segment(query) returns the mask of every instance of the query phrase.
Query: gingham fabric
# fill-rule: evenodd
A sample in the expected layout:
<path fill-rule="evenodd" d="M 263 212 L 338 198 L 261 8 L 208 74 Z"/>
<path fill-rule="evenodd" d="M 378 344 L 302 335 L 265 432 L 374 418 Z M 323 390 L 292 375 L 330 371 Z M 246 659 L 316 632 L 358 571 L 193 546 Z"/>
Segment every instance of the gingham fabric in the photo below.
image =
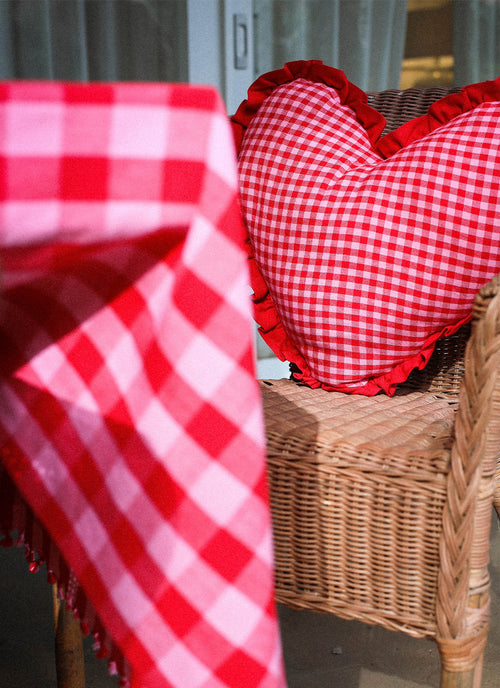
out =
<path fill-rule="evenodd" d="M 16 82 L 0 84 L 0 241 L 2 273 L 1 316 L 0 464 L 1 522 L 5 544 L 11 544 L 12 528 L 26 545 L 35 570 L 40 555 L 85 629 L 95 634 L 99 656 L 106 656 L 122 684 L 138 688 L 281 688 L 285 685 L 277 620 L 273 600 L 271 523 L 266 486 L 262 412 L 254 370 L 248 272 L 238 200 L 236 158 L 228 120 L 218 94 L 209 88 L 153 84 L 77 84 Z"/>
<path fill-rule="evenodd" d="M 500 268 L 500 80 L 473 86 L 436 104 L 429 114 L 380 139 L 384 118 L 366 105 L 366 95 L 347 82 L 343 73 L 314 62 L 294 63 L 257 81 L 233 119 L 238 142 L 242 205 L 256 265 L 254 276 L 258 319 L 268 342 L 280 357 L 295 363 L 301 371 L 296 377 L 313 386 L 367 394 L 390 392 L 416 367 L 422 368 L 430 357 L 437 338 L 451 334 L 469 318 L 474 295 Z"/>

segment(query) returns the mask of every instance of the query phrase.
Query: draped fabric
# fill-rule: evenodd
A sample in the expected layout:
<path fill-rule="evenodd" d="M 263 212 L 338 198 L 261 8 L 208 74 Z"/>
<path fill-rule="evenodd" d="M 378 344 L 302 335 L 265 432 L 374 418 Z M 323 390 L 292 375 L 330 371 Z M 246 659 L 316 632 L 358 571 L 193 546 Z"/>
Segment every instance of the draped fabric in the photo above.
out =
<path fill-rule="evenodd" d="M 500 75 L 500 0 L 455 0 L 453 9 L 454 76 L 456 85 L 461 85 L 494 79 Z"/>
<path fill-rule="evenodd" d="M 17 80 L 0 84 L 0 256 L 2 268 L 0 331 L 0 545 L 26 544 L 28 556 L 37 552 L 86 631 L 97 639 L 98 657 L 107 657 L 123 688 L 253 688 L 285 688 L 278 625 L 273 601 L 271 520 L 267 496 L 261 400 L 253 367 L 248 265 L 244 247 L 234 146 L 224 105 L 214 88 L 171 84 L 74 84 Z M 39 559 L 28 557 L 35 570 Z"/>

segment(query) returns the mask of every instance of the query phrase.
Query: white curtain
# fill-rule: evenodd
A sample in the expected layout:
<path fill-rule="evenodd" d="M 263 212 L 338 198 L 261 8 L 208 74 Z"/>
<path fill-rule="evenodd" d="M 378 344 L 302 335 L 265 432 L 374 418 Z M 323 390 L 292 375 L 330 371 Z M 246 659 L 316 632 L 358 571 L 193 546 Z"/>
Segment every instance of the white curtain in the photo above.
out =
<path fill-rule="evenodd" d="M 148 80 L 189 81 L 188 58 L 188 0 L 0 0 L 0 78 L 42 78 L 88 80 Z M 288 60 L 316 58 L 345 71 L 350 80 L 367 90 L 397 88 L 404 49 L 407 11 L 407 0 L 254 0 L 255 75 L 280 67 Z M 495 78 L 500 75 L 500 0 L 453 0 L 455 82 L 459 85 Z M 229 0 L 191 0 L 191 10 L 210 4 L 221 6 Z M 206 61 L 220 62 L 221 46 L 213 45 L 213 51 L 206 51 Z"/>
<path fill-rule="evenodd" d="M 110 81 L 114 80 L 163 81 L 187 81 L 187 57 L 186 0 L 0 0 L 0 79 L 13 78 Z"/>
<path fill-rule="evenodd" d="M 388 88 L 398 88 L 405 43 L 407 15 L 407 0 L 255 0 L 255 41 L 256 71 L 260 73 L 281 67 L 287 61 L 299 59 L 321 59 L 324 63 L 343 70 L 351 81 L 365 90 L 382 90 Z"/>
<path fill-rule="evenodd" d="M 456 84 L 460 86 L 500 77 L 500 0 L 455 0 L 453 8 L 454 79 Z"/>
<path fill-rule="evenodd" d="M 86 80 L 155 80 L 188 81 L 187 0 L 0 0 L 0 78 L 40 78 Z M 255 75 L 282 66 L 287 60 L 315 58 L 345 70 L 350 79 L 363 88 L 375 90 L 398 86 L 401 61 L 403 56 L 406 24 L 406 0 L 254 0 Z M 207 61 L 215 60 L 222 47 L 214 45 L 213 52 L 206 55 Z M 198 0 L 201 10 L 208 0 Z"/>

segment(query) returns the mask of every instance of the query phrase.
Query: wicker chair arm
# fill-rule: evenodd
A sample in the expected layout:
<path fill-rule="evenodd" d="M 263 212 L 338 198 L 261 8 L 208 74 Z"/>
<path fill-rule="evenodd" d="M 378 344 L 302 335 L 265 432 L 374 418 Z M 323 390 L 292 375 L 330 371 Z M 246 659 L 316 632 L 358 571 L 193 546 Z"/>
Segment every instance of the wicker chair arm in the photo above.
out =
<path fill-rule="evenodd" d="M 455 640 L 467 636 L 471 639 L 470 658 L 471 665 L 480 647 L 484 646 L 489 622 L 488 567 L 488 548 L 485 543 L 490 531 L 495 475 L 500 443 L 500 277 L 496 276 L 480 290 L 475 300 L 472 333 L 467 346 L 464 377 L 460 391 L 447 491 L 448 495 L 443 517 L 443 529 L 440 548 L 441 566 L 437 603 L 438 638 L 444 641 L 441 648 L 443 663 L 450 671 L 463 670 L 468 660 L 462 656 L 458 661 L 454 653 Z"/>
<path fill-rule="evenodd" d="M 483 477 L 494 475 L 498 463 L 500 442 L 500 274 L 492 278 L 478 293 L 474 303 L 472 332 L 466 352 L 465 371 L 456 426 L 457 439 L 460 430 L 465 430 L 469 436 L 469 456 L 473 447 L 471 443 L 479 444 L 474 453 L 479 454 L 478 458 L 482 465 L 481 472 Z M 467 463 L 475 461 L 468 458 Z M 481 445 L 483 452 L 478 452 Z M 464 405 L 465 398 L 469 403 Z"/>
<path fill-rule="evenodd" d="M 490 365 L 495 366 L 493 357 L 498 355 L 499 338 L 496 330 L 498 326 L 500 303 L 498 296 L 500 292 L 500 275 L 497 275 L 481 289 L 476 299 L 474 310 L 474 316 L 478 319 L 483 318 L 487 329 L 486 340 L 483 345 L 488 344 L 489 348 Z M 499 431 L 491 427 L 488 436 L 489 445 L 488 450 L 494 471 L 493 491 L 494 505 L 498 516 L 500 519 L 500 445 L 498 437 Z M 491 398 L 491 414 L 490 423 L 500 423 L 500 408 L 498 394 L 499 381 L 495 385 L 495 392 Z M 483 470 L 491 470 L 492 466 L 483 466 Z M 498 365 L 496 369 L 498 375 Z"/>

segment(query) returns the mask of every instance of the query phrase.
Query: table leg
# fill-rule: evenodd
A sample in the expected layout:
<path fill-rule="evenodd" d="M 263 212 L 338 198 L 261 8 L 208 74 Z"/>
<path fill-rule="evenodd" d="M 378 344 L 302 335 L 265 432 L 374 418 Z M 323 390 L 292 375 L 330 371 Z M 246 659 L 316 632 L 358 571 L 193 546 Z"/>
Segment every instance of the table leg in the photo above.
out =
<path fill-rule="evenodd" d="M 57 586 L 53 585 L 55 636 L 55 648 L 57 683 L 57 688 L 85 688 L 84 660 L 82 635 L 79 623 L 75 620 L 71 611 L 66 609 L 66 604 L 57 597 Z"/>

